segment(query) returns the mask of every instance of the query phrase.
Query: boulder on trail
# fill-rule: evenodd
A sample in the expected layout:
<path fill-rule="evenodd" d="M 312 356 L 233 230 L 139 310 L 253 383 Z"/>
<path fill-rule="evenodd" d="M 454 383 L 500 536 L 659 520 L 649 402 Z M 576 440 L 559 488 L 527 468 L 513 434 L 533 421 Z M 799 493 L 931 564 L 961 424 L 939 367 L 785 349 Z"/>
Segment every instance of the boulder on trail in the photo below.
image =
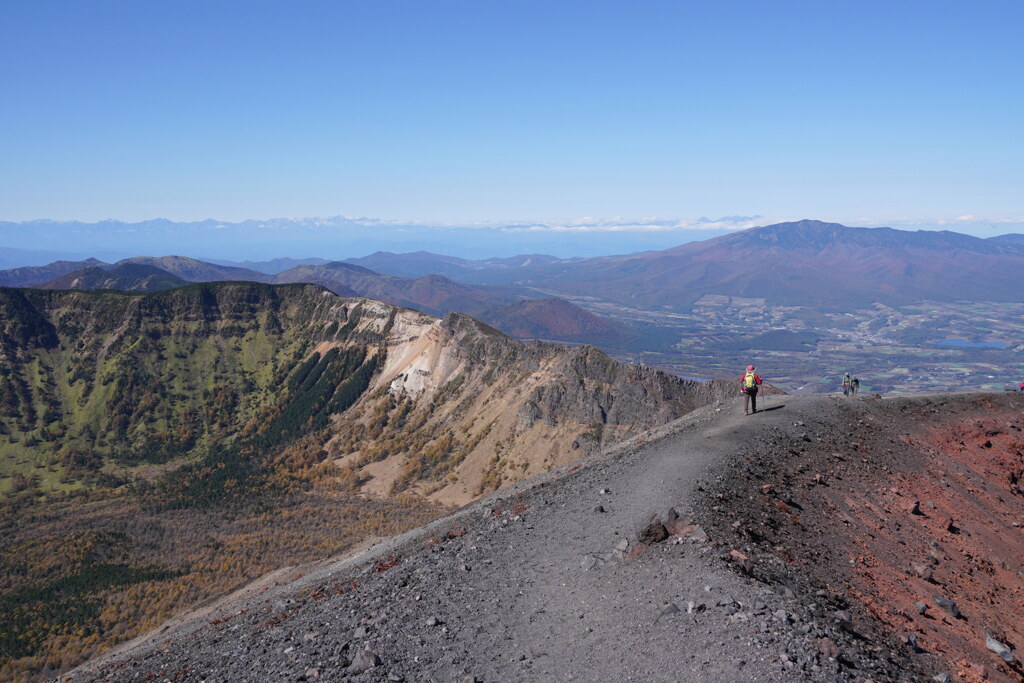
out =
<path fill-rule="evenodd" d="M 667 539 L 669 534 L 664 524 L 656 518 L 653 518 L 638 535 L 638 542 L 648 546 L 659 543 Z"/>

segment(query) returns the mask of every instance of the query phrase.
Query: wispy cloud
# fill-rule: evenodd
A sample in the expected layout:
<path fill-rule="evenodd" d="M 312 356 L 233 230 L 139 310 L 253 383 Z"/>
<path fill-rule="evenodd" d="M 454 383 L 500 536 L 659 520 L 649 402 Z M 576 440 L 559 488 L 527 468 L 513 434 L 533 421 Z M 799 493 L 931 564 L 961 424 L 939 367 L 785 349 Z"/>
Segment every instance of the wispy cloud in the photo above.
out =
<path fill-rule="evenodd" d="M 501 230 L 508 232 L 555 232 L 572 233 L 595 232 L 663 232 L 700 230 L 705 231 L 728 231 L 744 229 L 764 224 L 762 216 L 732 216 L 716 219 L 711 219 L 704 217 L 697 219 L 661 219 L 657 218 L 631 219 L 602 219 L 586 218 L 564 223 L 541 223 L 501 226 Z"/>
<path fill-rule="evenodd" d="M 963 214 L 958 216 L 946 217 L 922 218 L 899 217 L 883 223 L 890 227 L 906 229 L 943 230 L 950 230 L 972 234 L 986 234 L 1024 231 L 1024 215 L 1016 216 L 987 216 L 972 214 Z M 882 225 L 876 221 L 865 221 L 866 225 Z"/>

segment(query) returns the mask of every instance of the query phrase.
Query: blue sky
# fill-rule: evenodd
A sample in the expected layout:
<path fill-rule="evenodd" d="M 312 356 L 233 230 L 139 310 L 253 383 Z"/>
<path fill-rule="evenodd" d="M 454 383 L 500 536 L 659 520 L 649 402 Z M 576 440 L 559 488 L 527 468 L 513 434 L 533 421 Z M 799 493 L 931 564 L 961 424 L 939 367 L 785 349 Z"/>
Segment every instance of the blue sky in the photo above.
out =
<path fill-rule="evenodd" d="M 689 225 L 701 217 L 757 216 L 761 223 L 810 217 L 856 225 L 960 228 L 985 236 L 1024 228 L 1024 46 L 1022 2 L 589 2 L 196 2 L 6 1 L 0 13 L 0 220 L 238 220 L 287 216 L 348 216 L 437 225 L 535 222 L 552 225 L 667 220 Z"/>

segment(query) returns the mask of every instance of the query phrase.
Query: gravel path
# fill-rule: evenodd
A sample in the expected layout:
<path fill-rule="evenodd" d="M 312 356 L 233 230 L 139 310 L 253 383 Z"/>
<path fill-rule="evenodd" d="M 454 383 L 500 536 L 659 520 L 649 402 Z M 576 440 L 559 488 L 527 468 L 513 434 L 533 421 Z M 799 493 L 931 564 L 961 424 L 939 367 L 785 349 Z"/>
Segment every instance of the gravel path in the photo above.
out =
<path fill-rule="evenodd" d="M 735 402 L 707 407 L 630 446 L 484 500 L 451 517 L 381 545 L 356 558 L 299 569 L 261 593 L 225 601 L 196 619 L 182 621 L 146 641 L 88 664 L 67 676 L 68 680 L 173 680 L 242 681 L 314 680 L 421 681 L 731 681 L 865 680 L 856 667 L 869 646 L 844 633 L 836 620 L 823 619 L 814 598 L 784 587 L 754 581 L 743 573 L 743 556 L 722 559 L 731 550 L 684 523 L 714 504 L 713 485 L 723 470 L 741 465 L 741 451 L 770 428 L 780 435 L 804 412 L 819 410 L 829 398 L 771 397 L 767 411 L 747 417 Z M 680 535 L 638 542 L 654 516 Z M 903 678 L 896 669 L 874 669 L 873 681 Z"/>

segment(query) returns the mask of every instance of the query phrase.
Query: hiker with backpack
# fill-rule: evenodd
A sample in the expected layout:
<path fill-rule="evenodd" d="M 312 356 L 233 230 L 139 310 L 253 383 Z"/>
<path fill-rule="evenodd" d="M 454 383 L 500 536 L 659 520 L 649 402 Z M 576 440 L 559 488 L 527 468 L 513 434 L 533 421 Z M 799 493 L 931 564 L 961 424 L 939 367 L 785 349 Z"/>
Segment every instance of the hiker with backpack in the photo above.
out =
<path fill-rule="evenodd" d="M 756 403 L 758 388 L 762 383 L 762 379 L 756 374 L 754 365 L 748 365 L 746 370 L 741 379 L 741 391 L 745 397 L 744 405 L 745 407 L 745 415 L 757 412 Z"/>
<path fill-rule="evenodd" d="M 844 397 L 850 394 L 852 382 L 850 374 L 846 373 L 843 379 L 842 384 Z"/>
<path fill-rule="evenodd" d="M 856 396 L 858 392 L 860 384 L 859 380 L 856 376 L 852 378 L 850 387 L 851 389 L 851 395 Z"/>

